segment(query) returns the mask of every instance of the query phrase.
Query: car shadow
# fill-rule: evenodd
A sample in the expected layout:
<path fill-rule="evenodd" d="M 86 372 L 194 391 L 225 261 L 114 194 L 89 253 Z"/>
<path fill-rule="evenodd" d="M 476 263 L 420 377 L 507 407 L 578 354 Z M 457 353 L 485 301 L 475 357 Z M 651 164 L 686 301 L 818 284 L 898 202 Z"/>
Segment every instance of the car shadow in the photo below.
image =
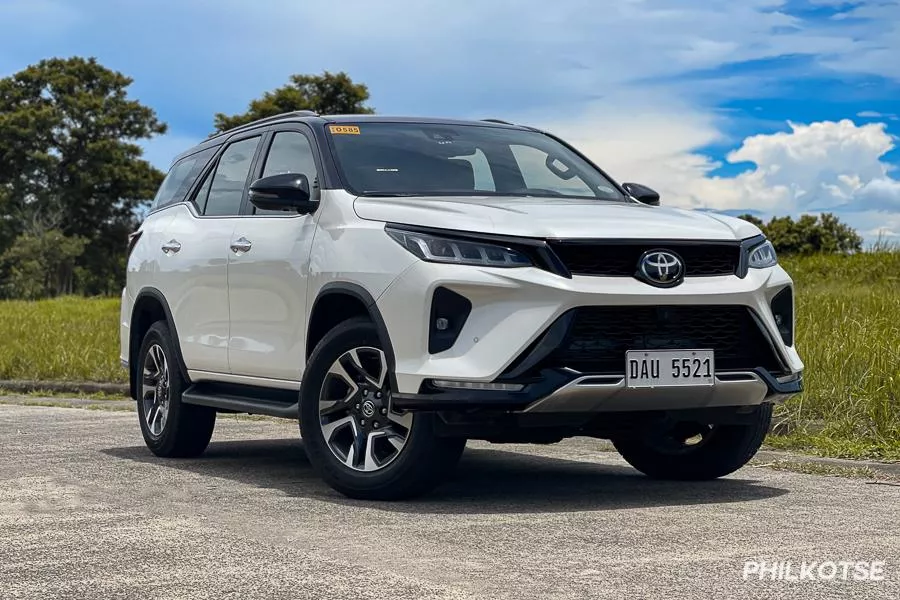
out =
<path fill-rule="evenodd" d="M 729 478 L 703 482 L 670 482 L 650 480 L 629 467 L 545 457 L 494 449 L 467 448 L 458 467 L 449 480 L 432 493 L 412 501 L 394 502 L 369 502 L 347 499 L 324 484 L 310 466 L 301 441 L 297 439 L 213 442 L 202 457 L 194 459 L 162 459 L 154 456 L 143 446 L 112 448 L 101 451 L 112 457 L 164 466 L 206 476 L 229 479 L 244 484 L 277 490 L 290 496 L 313 498 L 334 503 L 356 506 L 365 505 L 382 510 L 408 513 L 456 514 L 543 513 L 614 510 L 667 506 L 745 502 L 778 497 L 789 492 L 784 489 L 763 485 L 752 479 Z"/>

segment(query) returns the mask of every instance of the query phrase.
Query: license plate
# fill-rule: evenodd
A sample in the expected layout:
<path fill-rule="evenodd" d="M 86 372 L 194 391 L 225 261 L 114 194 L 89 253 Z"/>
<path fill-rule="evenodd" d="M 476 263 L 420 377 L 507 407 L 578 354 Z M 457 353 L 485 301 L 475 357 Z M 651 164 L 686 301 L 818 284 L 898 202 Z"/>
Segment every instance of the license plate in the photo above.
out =
<path fill-rule="evenodd" d="M 643 350 L 626 352 L 626 386 L 632 388 L 676 386 L 714 386 L 715 375 L 713 350 Z"/>

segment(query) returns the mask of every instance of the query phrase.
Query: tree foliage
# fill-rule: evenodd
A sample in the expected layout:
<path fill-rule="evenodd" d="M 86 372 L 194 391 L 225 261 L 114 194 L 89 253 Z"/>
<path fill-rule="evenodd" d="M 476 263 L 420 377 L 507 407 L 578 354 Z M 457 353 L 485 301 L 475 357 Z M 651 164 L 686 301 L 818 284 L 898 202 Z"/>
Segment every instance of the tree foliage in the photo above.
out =
<path fill-rule="evenodd" d="M 367 114 L 375 111 L 364 104 L 369 98 L 367 85 L 354 83 L 346 73 L 342 72 L 334 74 L 326 71 L 321 75 L 292 75 L 289 83 L 272 91 L 264 93 L 262 97 L 252 101 L 245 113 L 229 116 L 219 112 L 215 116 L 214 126 L 218 133 L 263 118 L 297 110 L 310 110 L 320 114 Z"/>
<path fill-rule="evenodd" d="M 825 213 L 818 216 L 803 215 L 795 221 L 790 217 L 774 217 L 767 223 L 749 213 L 739 217 L 759 227 L 779 252 L 787 254 L 844 253 L 859 251 L 862 247 L 862 239 L 855 230 L 843 223 L 832 213 Z"/>
<path fill-rule="evenodd" d="M 41 234 L 25 233 L 18 237 L 15 244 L 9 247 L 0 258 L 0 264 L 6 273 L 4 284 L 4 294 L 11 297 L 26 299 L 38 299 L 72 293 L 76 260 L 81 256 L 87 243 L 85 238 L 78 236 L 67 236 L 58 230 L 49 230 Z"/>
<path fill-rule="evenodd" d="M 75 253 L 80 273 L 91 273 L 91 280 L 75 282 L 80 291 L 87 293 L 108 293 L 121 284 L 125 234 L 136 225 L 135 211 L 154 195 L 163 175 L 142 158 L 142 149 L 135 142 L 165 132 L 167 127 L 158 120 L 153 110 L 126 96 L 133 79 L 99 65 L 95 58 L 47 59 L 0 80 L 0 228 L 0 254 L 7 252 L 10 239 L 17 245 L 45 244 L 69 250 L 85 239 L 84 253 Z M 27 234 L 25 225 L 37 216 L 53 218 L 62 237 Z"/>

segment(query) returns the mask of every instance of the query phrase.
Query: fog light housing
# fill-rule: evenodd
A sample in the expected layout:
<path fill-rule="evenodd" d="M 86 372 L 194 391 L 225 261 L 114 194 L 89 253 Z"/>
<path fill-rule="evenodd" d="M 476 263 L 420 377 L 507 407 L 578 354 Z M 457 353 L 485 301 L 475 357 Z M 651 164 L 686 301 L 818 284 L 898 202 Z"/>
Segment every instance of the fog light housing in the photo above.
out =
<path fill-rule="evenodd" d="M 451 380 L 435 379 L 430 382 L 434 387 L 442 389 L 458 389 L 488 391 L 496 391 L 515 392 L 520 391 L 524 388 L 524 384 L 508 383 L 480 382 Z"/>
<path fill-rule="evenodd" d="M 450 349 L 455 343 L 472 309 L 472 304 L 467 298 L 445 287 L 438 287 L 434 292 L 430 314 L 428 350 L 431 355 Z"/>
<path fill-rule="evenodd" d="M 788 346 L 792 346 L 794 342 L 794 312 L 792 288 L 788 286 L 776 294 L 771 302 L 771 307 L 776 325 L 783 342 Z"/>

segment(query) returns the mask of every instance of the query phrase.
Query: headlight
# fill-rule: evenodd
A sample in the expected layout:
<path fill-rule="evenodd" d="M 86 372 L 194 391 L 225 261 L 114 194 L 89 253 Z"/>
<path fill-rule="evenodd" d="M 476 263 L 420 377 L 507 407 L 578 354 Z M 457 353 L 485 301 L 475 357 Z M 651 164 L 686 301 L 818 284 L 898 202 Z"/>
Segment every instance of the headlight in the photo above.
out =
<path fill-rule="evenodd" d="M 777 256 L 773 245 L 768 240 L 750 249 L 748 260 L 750 268 L 765 268 L 773 266 L 777 264 Z"/>
<path fill-rule="evenodd" d="M 388 235 L 409 251 L 425 261 L 452 264 L 511 268 L 531 266 L 533 264 L 530 258 L 521 252 L 503 246 L 477 241 L 470 241 L 390 228 L 384 229 Z"/>

